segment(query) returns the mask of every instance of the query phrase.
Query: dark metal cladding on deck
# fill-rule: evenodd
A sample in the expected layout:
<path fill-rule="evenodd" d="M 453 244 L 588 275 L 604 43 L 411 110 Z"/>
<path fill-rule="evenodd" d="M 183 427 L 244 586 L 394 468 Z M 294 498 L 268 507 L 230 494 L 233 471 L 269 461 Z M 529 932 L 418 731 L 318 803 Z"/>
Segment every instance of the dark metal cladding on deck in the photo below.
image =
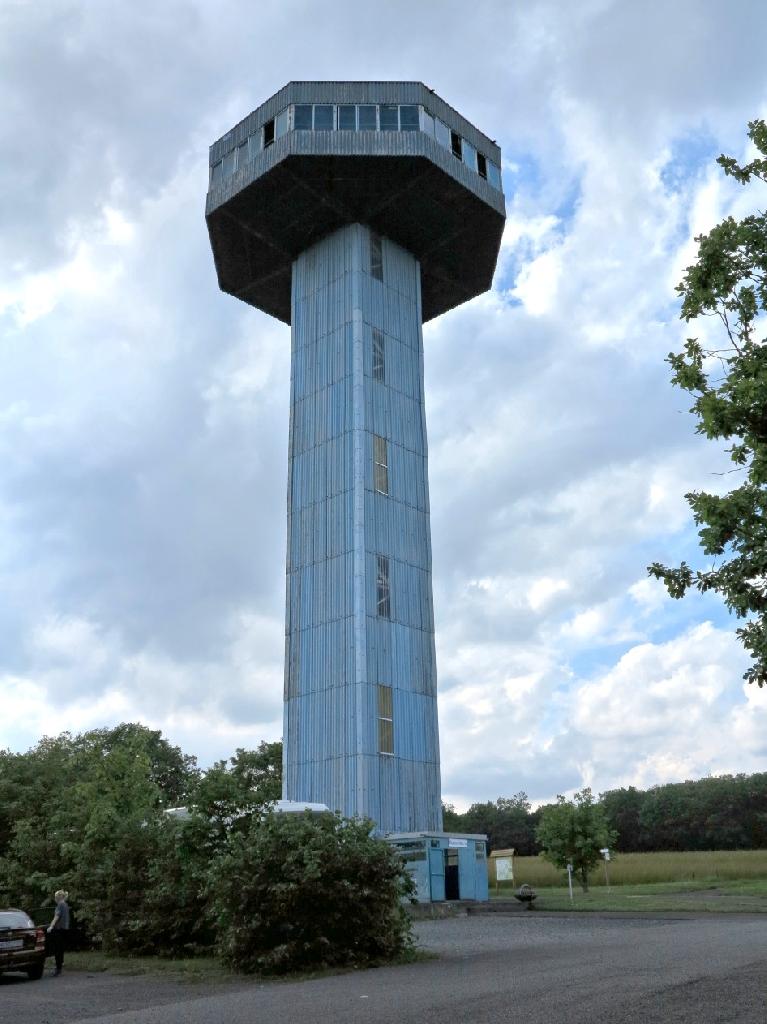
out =
<path fill-rule="evenodd" d="M 425 322 L 491 288 L 505 217 L 504 195 L 425 131 L 289 130 L 208 192 L 206 216 L 220 288 L 289 324 L 291 265 L 305 249 L 348 223 L 364 223 L 412 253 L 421 263 L 423 318 Z M 305 103 L 356 104 L 414 104 L 421 105 L 488 158 L 500 166 L 500 149 L 421 82 L 292 82 L 274 95 L 211 147 L 211 167 L 287 106 Z"/>

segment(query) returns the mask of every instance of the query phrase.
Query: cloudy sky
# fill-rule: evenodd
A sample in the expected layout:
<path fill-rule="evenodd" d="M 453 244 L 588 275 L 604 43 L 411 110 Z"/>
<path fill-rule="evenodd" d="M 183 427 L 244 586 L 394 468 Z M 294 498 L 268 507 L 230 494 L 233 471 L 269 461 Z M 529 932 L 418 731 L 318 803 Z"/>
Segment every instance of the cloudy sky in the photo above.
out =
<path fill-rule="evenodd" d="M 675 285 L 695 254 L 692 236 L 767 199 L 724 179 L 713 160 L 721 152 L 746 157 L 746 122 L 767 115 L 767 7 L 755 0 L 578 0 L 327 2 L 0 0 L 0 747 L 25 750 L 43 735 L 139 719 L 206 763 L 281 734 L 289 329 L 218 291 L 203 215 L 209 144 L 290 79 L 422 79 L 502 146 L 508 221 L 493 291 L 424 328 L 444 798 L 460 806 L 525 790 L 536 802 L 587 784 L 598 790 L 766 768 L 767 692 L 743 686 L 746 660 L 734 637 L 734 625 L 714 596 L 674 602 L 645 573 L 650 560 L 700 562 L 684 492 L 722 488 L 726 456 L 695 434 L 687 396 L 672 389 L 664 356 L 691 332 L 679 320 Z"/>

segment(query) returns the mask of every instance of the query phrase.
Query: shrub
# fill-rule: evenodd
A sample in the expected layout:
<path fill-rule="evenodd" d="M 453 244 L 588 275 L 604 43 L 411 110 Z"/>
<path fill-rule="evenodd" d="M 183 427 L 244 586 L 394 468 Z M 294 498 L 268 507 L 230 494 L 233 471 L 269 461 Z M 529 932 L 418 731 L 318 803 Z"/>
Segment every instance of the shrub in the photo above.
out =
<path fill-rule="evenodd" d="M 336 814 L 277 814 L 272 812 L 252 821 L 248 832 L 230 834 L 224 851 L 211 868 L 210 889 L 213 910 L 218 924 L 219 953 L 226 964 L 243 972 L 285 973 L 292 970 L 345 965 L 367 965 L 388 961 L 412 949 L 411 922 L 402 900 L 413 895 L 413 885 L 395 849 L 372 834 L 373 822 L 363 819 L 343 819 Z"/>

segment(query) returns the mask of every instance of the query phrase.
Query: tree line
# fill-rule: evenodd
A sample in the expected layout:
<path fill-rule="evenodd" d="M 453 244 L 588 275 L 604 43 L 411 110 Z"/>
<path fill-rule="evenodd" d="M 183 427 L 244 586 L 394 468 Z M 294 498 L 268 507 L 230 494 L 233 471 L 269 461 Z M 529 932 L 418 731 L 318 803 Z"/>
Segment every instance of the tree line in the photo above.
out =
<path fill-rule="evenodd" d="M 720 776 L 656 786 L 644 791 L 632 786 L 604 792 L 596 803 L 603 809 L 608 828 L 617 834 L 616 847 L 618 852 L 648 852 L 678 850 L 726 850 L 767 848 L 767 773 Z M 542 851 L 537 835 L 542 816 L 550 804 L 533 810 L 526 793 L 521 792 L 512 797 L 474 804 L 464 813 L 458 813 L 451 804 L 443 807 L 445 831 L 488 834 L 490 849 L 513 847 L 520 856 L 536 855 Z"/>
<path fill-rule="evenodd" d="M 155 731 L 130 722 L 113 728 L 45 738 L 24 754 L 0 750 L 0 904 L 20 905 L 42 919 L 51 914 L 53 892 L 60 887 L 76 894 L 75 914 L 82 929 L 109 951 L 191 953 L 221 947 L 223 933 L 245 935 L 234 913 L 247 904 L 228 885 L 232 877 L 251 879 L 254 906 L 268 906 L 269 878 L 284 878 L 285 866 L 277 863 L 293 840 L 299 845 L 290 863 L 294 878 L 284 891 L 294 893 L 293 921 L 304 907 L 316 912 L 315 928 L 327 928 L 326 907 L 339 904 L 339 895 L 312 899 L 301 886 L 311 883 L 313 896 L 322 891 L 322 864 L 375 865 L 363 888 L 388 893 L 389 909 L 380 911 L 378 920 L 392 913 L 391 895 L 404 883 L 388 853 L 366 845 L 368 833 L 333 818 L 321 827 L 269 821 L 264 807 L 281 795 L 282 743 L 262 743 L 254 750 L 242 750 L 202 771 L 194 760 Z M 577 826 L 607 836 L 618 852 L 767 848 L 767 773 L 751 775 L 721 776 L 639 790 L 630 786 L 583 799 Z M 445 831 L 488 834 L 490 849 L 513 847 L 520 856 L 553 850 L 560 817 L 572 831 L 564 800 L 533 810 L 525 792 L 472 806 L 464 813 L 444 807 Z M 251 864 L 253 848 L 260 850 L 265 873 L 257 879 Z M 182 824 L 166 811 L 183 804 L 192 816 Z M 395 947 L 407 933 L 394 914 Z M 378 933 L 373 944 L 380 950 L 386 937 Z"/>

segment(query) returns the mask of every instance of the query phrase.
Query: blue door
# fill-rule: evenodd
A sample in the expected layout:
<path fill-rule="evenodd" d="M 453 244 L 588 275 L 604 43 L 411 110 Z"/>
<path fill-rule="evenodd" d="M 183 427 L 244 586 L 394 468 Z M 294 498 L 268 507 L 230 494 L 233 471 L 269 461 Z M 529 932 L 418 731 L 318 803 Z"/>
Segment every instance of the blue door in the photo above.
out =
<path fill-rule="evenodd" d="M 442 849 L 429 847 L 429 866 L 431 889 L 431 900 L 441 902 L 445 900 L 445 880 L 444 853 Z"/>
<path fill-rule="evenodd" d="M 469 841 L 466 847 L 458 849 L 459 880 L 460 896 L 463 899 L 476 899 L 475 870 L 475 852 L 473 842 Z"/>

